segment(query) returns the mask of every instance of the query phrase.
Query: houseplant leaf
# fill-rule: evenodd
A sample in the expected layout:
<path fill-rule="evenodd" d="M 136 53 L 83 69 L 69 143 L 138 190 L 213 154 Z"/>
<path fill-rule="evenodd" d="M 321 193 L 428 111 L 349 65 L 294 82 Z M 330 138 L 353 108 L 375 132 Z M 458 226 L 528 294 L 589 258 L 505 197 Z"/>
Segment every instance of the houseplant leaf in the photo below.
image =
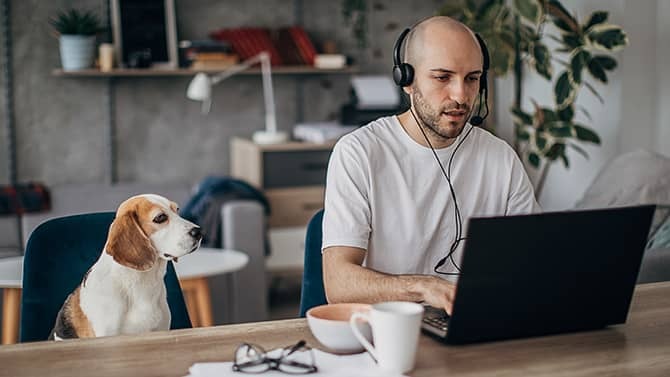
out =
<path fill-rule="evenodd" d="M 598 144 L 601 142 L 599 136 L 595 132 L 588 128 L 584 126 L 575 124 L 574 127 L 575 131 L 575 135 L 578 140 Z"/>
<path fill-rule="evenodd" d="M 591 14 L 591 15 L 589 19 L 585 24 L 583 30 L 587 31 L 593 26 L 603 23 L 607 20 L 608 16 L 608 12 L 606 11 L 596 11 Z"/>
<path fill-rule="evenodd" d="M 540 164 L 540 160 L 539 156 L 535 153 L 534 152 L 530 152 L 528 156 L 528 160 L 534 168 L 539 168 Z"/>
<path fill-rule="evenodd" d="M 611 52 L 617 51 L 619 50 L 628 44 L 628 37 L 621 27 L 611 24 L 598 24 L 600 25 L 593 26 L 590 31 L 586 34 L 588 39 L 595 48 Z"/>
<path fill-rule="evenodd" d="M 542 10 L 538 1 L 534 0 L 514 0 L 514 6 L 520 15 L 525 19 L 535 25 L 539 24 L 542 14 Z"/>
<path fill-rule="evenodd" d="M 566 106 L 571 103 L 574 98 L 576 91 L 570 79 L 567 71 L 564 71 L 559 77 L 556 83 L 555 88 L 555 94 L 556 102 L 559 108 L 562 108 Z"/>
<path fill-rule="evenodd" d="M 558 118 L 562 121 L 569 122 L 573 119 L 574 115 L 574 107 L 571 103 L 571 105 L 565 107 L 561 109 L 557 112 Z"/>
<path fill-rule="evenodd" d="M 577 84 L 581 84 L 582 71 L 589 61 L 592 55 L 587 51 L 582 49 L 578 49 L 573 55 L 570 64 L 572 81 Z"/>
<path fill-rule="evenodd" d="M 548 48 L 543 44 L 537 41 L 533 46 L 533 65 L 536 71 L 547 80 L 551 80 L 553 72 L 551 64 L 551 55 Z"/>
<path fill-rule="evenodd" d="M 567 138 L 573 136 L 573 130 L 572 125 L 568 122 L 564 122 L 555 122 L 551 123 L 551 127 L 549 128 L 549 132 L 551 136 L 558 138 Z"/>
<path fill-rule="evenodd" d="M 591 59 L 588 64 L 588 69 L 592 76 L 600 81 L 604 83 L 608 82 L 607 76 L 603 68 L 599 62 L 595 59 Z"/>
<path fill-rule="evenodd" d="M 512 106 L 511 111 L 514 119 L 516 123 L 524 125 L 532 125 L 533 121 L 532 116 L 520 109 Z"/>
<path fill-rule="evenodd" d="M 567 11 L 559 1 L 555 0 L 551 0 L 546 3 L 546 12 L 552 16 L 552 20 L 555 25 L 564 32 L 579 33 L 580 31 L 579 25 L 576 19 Z"/>
<path fill-rule="evenodd" d="M 616 60 L 608 56 L 602 55 L 598 55 L 594 57 L 594 58 L 601 67 L 605 70 L 612 70 L 616 68 L 617 64 Z"/>

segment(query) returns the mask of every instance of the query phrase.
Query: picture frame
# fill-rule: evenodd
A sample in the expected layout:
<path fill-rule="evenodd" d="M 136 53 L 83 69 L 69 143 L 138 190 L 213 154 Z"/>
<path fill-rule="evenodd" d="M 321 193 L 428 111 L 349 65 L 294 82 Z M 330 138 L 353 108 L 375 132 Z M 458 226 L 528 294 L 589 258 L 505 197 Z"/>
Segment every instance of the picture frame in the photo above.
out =
<path fill-rule="evenodd" d="M 174 0 L 111 0 L 111 8 L 112 28 L 116 61 L 117 67 L 126 68 L 145 68 L 166 69 L 176 69 L 178 65 L 176 18 Z"/>

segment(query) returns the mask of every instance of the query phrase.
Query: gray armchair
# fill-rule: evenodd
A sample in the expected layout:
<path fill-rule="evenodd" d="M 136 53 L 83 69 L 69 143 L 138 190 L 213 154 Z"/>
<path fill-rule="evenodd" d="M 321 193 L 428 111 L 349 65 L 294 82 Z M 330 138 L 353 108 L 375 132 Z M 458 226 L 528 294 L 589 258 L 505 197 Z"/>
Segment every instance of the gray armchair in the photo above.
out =
<path fill-rule="evenodd" d="M 652 227 L 652 231 L 657 229 L 657 239 L 662 241 L 647 249 L 644 254 L 638 279 L 638 283 L 643 283 L 670 280 L 670 242 L 667 241 L 670 234 L 658 234 L 660 232 L 670 233 L 670 220 L 667 216 L 670 207 L 670 158 L 651 152 L 643 150 L 639 150 L 618 156 L 604 167 L 586 190 L 583 196 L 576 204 L 576 208 L 598 208 L 644 204 L 654 204 L 658 206 Z"/>

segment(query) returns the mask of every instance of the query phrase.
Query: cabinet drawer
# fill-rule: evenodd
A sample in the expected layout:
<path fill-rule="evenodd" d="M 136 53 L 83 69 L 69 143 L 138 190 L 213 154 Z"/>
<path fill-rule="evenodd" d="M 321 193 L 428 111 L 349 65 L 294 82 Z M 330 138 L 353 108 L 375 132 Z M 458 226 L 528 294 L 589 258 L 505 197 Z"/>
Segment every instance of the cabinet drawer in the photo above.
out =
<path fill-rule="evenodd" d="M 315 151 L 283 151 L 267 152 L 263 154 L 263 185 L 265 189 L 280 188 L 298 186 L 312 186 L 325 184 L 326 171 L 331 150 L 317 150 Z"/>
<path fill-rule="evenodd" d="M 271 207 L 271 215 L 269 221 L 269 227 L 283 227 L 306 226 L 310 219 L 319 209 L 323 208 L 324 194 L 324 186 L 316 186 L 314 187 L 306 187 L 283 189 L 273 189 L 265 191 Z"/>

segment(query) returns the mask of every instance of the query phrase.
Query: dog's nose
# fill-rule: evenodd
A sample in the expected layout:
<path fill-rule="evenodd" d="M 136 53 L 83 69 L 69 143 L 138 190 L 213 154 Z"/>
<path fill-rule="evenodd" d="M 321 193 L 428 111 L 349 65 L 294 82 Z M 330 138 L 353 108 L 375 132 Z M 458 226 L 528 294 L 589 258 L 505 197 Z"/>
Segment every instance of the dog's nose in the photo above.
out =
<path fill-rule="evenodd" d="M 201 227 L 194 227 L 189 231 L 189 235 L 194 238 L 197 239 L 201 239 L 202 237 Z"/>

